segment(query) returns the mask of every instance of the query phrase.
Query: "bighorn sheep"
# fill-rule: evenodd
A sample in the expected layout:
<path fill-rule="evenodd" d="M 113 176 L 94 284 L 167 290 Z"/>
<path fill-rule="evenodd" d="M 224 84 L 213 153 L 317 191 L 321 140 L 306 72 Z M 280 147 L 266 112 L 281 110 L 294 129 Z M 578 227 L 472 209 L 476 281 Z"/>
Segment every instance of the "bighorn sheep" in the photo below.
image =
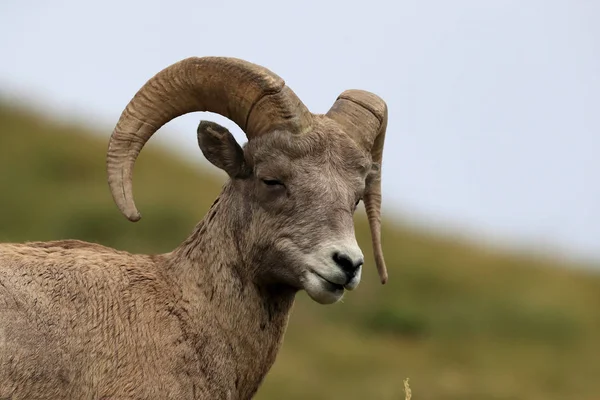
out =
<path fill-rule="evenodd" d="M 120 211 L 132 222 L 141 219 L 132 196 L 132 172 L 137 157 L 145 143 L 165 123 L 188 112 L 214 111 L 236 122 L 249 137 L 243 150 L 228 130 L 212 122 L 201 122 L 197 130 L 199 146 L 207 159 L 230 176 L 220 195 L 188 239 L 170 253 L 157 255 L 136 255 L 95 244 L 72 240 L 0 245 L 0 399 L 251 399 L 276 358 L 296 292 L 304 289 L 318 304 L 336 303 L 346 290 L 354 290 L 360 281 L 363 256 L 354 236 L 353 213 L 361 198 L 364 202 L 371 230 L 376 264 L 382 283 L 388 280 L 380 242 L 381 164 L 388 109 L 384 101 L 373 93 L 357 90 L 344 91 L 326 114 L 311 114 L 279 76 L 264 68 L 239 59 L 219 57 L 193 58 L 174 63 L 150 79 L 135 95 L 124 110 L 109 141 L 107 164 L 109 188 Z"/>

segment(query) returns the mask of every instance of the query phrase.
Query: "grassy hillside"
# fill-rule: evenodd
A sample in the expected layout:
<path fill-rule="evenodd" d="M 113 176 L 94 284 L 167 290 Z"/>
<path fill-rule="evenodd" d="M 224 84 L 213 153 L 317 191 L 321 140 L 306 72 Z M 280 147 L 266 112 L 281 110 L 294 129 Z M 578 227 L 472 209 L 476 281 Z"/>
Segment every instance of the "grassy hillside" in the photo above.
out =
<path fill-rule="evenodd" d="M 281 354 L 257 397 L 261 399 L 404 399 L 402 380 L 409 376 L 414 399 L 544 399 L 598 399 L 600 389 L 600 277 L 576 271 L 554 262 L 497 252 L 449 238 L 413 231 L 392 220 L 384 222 L 384 248 L 390 271 L 390 283 L 380 286 L 370 256 L 369 238 L 364 215 L 357 215 L 359 241 L 368 259 L 362 285 L 340 304 L 320 307 L 302 294 L 298 298 Z M 82 128 L 52 121 L 5 105 L 0 107 L 0 242 L 73 238 L 94 241 L 135 252 L 160 252 L 170 250 L 184 239 L 211 204 L 223 184 L 150 144 L 136 167 L 135 186 L 137 203 L 145 218 L 133 225 L 120 215 L 110 197 L 105 172 L 106 136 L 85 135 Z"/>

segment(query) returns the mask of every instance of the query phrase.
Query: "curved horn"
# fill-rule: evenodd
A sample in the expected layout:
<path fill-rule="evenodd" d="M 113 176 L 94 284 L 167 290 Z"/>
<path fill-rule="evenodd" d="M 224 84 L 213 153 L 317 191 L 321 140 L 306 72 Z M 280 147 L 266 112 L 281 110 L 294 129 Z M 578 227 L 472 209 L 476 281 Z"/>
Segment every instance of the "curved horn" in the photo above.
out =
<path fill-rule="evenodd" d="M 166 68 L 154 76 L 136 93 L 123 112 L 110 138 L 107 157 L 108 181 L 113 199 L 123 214 L 133 222 L 141 218 L 133 200 L 132 187 L 132 172 L 136 159 L 144 145 L 159 128 L 171 120 L 186 113 L 197 111 L 215 112 L 232 120 L 244 131 L 249 139 L 274 130 L 285 130 L 295 133 L 302 133 L 310 128 L 312 115 L 280 77 L 263 67 L 239 59 L 223 57 L 194 57 L 185 59 Z"/>
<path fill-rule="evenodd" d="M 349 90 L 342 93 L 328 112 L 327 116 L 339 123 L 345 131 L 349 135 L 360 145 L 371 153 L 372 161 L 378 164 L 379 169 L 368 179 L 364 197 L 364 202 L 370 226 L 373 248 L 376 264 L 382 285 L 387 282 L 388 276 L 383 254 L 381 242 L 381 167 L 387 122 L 387 105 L 381 98 L 372 93 L 359 90 Z"/>

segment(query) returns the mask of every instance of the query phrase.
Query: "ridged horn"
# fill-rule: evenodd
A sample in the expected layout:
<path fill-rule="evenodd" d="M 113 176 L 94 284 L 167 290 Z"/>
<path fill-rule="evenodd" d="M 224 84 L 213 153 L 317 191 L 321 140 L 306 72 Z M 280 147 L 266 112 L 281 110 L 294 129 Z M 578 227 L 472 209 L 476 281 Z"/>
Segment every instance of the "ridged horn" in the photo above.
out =
<path fill-rule="evenodd" d="M 358 90 L 347 90 L 341 94 L 326 115 L 339 123 L 345 131 L 349 135 L 361 146 L 371 153 L 372 161 L 378 165 L 379 169 L 368 179 L 364 197 L 364 202 L 370 227 L 375 261 L 382 285 L 387 282 L 388 276 L 382 249 L 381 238 L 381 167 L 388 114 L 386 103 L 378 96 L 369 92 Z"/>
<path fill-rule="evenodd" d="M 142 218 L 134 203 L 132 189 L 132 175 L 135 162 L 143 146 L 158 129 L 173 119 L 190 112 L 201 111 L 215 112 L 232 120 L 244 131 L 249 139 L 274 130 L 284 130 L 299 134 L 310 129 L 312 115 L 294 93 L 279 76 L 265 68 L 240 59 L 223 57 L 191 57 L 178 62 L 164 69 L 154 76 L 138 91 L 125 108 L 110 138 L 107 157 L 108 180 L 112 196 L 120 211 L 132 222 Z"/>

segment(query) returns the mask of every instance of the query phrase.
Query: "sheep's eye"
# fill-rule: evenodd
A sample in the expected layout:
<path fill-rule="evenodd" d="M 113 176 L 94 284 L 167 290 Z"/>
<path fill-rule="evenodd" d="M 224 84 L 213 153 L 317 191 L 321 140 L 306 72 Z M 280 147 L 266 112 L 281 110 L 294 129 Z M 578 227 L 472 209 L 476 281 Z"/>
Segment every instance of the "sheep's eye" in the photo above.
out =
<path fill-rule="evenodd" d="M 268 186 L 283 186 L 283 184 L 281 181 L 274 179 L 262 179 L 263 183 L 267 185 Z"/>

